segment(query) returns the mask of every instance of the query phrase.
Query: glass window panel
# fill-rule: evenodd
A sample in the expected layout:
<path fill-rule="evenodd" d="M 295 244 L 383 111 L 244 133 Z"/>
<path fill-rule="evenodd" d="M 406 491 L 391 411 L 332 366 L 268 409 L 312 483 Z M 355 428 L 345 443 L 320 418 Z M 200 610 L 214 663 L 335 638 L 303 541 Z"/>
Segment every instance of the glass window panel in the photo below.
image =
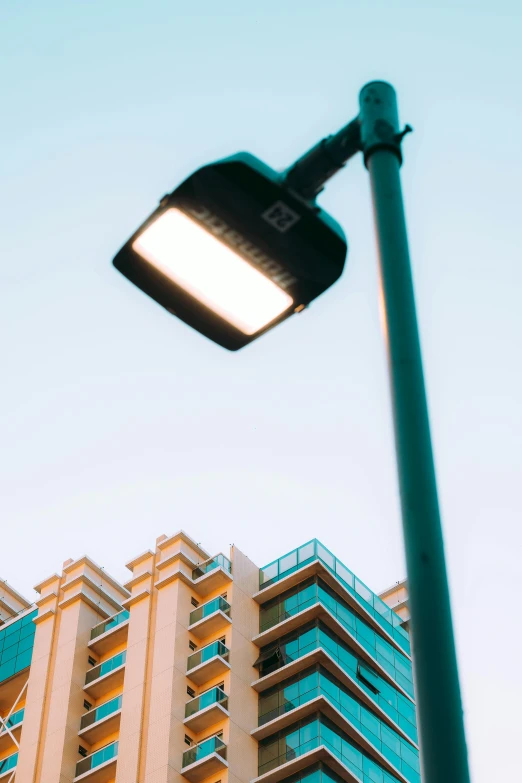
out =
<path fill-rule="evenodd" d="M 299 702 L 299 683 L 297 682 L 292 684 L 285 687 L 283 693 L 283 697 L 285 702 L 291 702 L 294 706 L 298 706 Z"/>
<path fill-rule="evenodd" d="M 376 765 L 376 764 L 366 757 L 364 757 L 363 762 L 363 770 L 364 772 L 372 783 L 384 783 L 384 774 L 382 769 Z"/>
<path fill-rule="evenodd" d="M 362 709 L 361 714 L 361 724 L 371 731 L 376 737 L 380 738 L 380 729 L 381 725 L 379 720 L 371 713 L 367 709 Z"/>
<path fill-rule="evenodd" d="M 336 560 L 336 573 L 339 578 L 346 584 L 350 587 L 354 588 L 354 576 L 340 561 Z"/>
<path fill-rule="evenodd" d="M 299 564 L 303 563 L 303 562 L 312 558 L 315 556 L 315 542 L 311 541 L 298 549 L 298 558 Z"/>
<path fill-rule="evenodd" d="M 347 761 L 351 764 L 358 770 L 362 770 L 362 763 L 363 755 L 361 751 L 357 750 L 354 746 L 346 744 L 346 746 L 344 749 L 344 756 Z"/>
<path fill-rule="evenodd" d="M 314 627 L 308 630 L 300 636 L 299 641 L 299 647 L 301 648 L 309 646 L 311 644 L 315 643 L 317 637 L 316 632 L 316 628 Z"/>
<path fill-rule="evenodd" d="M 335 574 L 335 559 L 333 555 L 321 544 L 317 541 L 317 555 Z"/>
<path fill-rule="evenodd" d="M 307 693 L 311 690 L 317 687 L 318 673 L 314 671 L 309 674 L 298 681 L 300 682 L 297 683 L 299 690 L 299 694 L 302 695 Z"/>
<path fill-rule="evenodd" d="M 402 696 L 397 696 L 397 708 L 400 714 L 405 717 L 409 719 L 410 722 L 415 723 L 415 711 L 413 705 Z"/>
<path fill-rule="evenodd" d="M 405 743 L 402 743 L 401 754 L 402 759 L 413 769 L 417 772 L 420 772 L 420 767 L 418 754 L 411 748 Z"/>
<path fill-rule="evenodd" d="M 339 687 L 333 683 L 330 679 L 323 675 L 321 678 L 321 689 L 330 697 L 336 701 L 339 701 Z"/>
<path fill-rule="evenodd" d="M 377 636 L 376 637 L 376 650 L 382 654 L 386 659 L 392 663 L 394 662 L 394 652 L 390 645 L 386 643 Z"/>
<path fill-rule="evenodd" d="M 2 656 L 2 664 L 16 657 L 18 650 L 18 643 L 11 645 L 3 649 Z"/>
<path fill-rule="evenodd" d="M 384 757 L 400 771 L 402 767 L 402 762 L 400 756 L 394 752 L 386 745 L 383 742 L 381 746 L 381 751 Z"/>
<path fill-rule="evenodd" d="M 383 724 L 381 726 L 381 738 L 382 742 L 396 754 L 400 755 L 401 747 L 401 742 L 399 736 L 394 732 Z"/>
<path fill-rule="evenodd" d="M 261 585 L 273 579 L 278 577 L 278 561 L 273 562 L 275 563 L 270 564 L 264 568 L 260 570 L 260 579 Z"/>
<path fill-rule="evenodd" d="M 362 597 L 364 601 L 373 606 L 373 593 L 361 582 L 357 579 L 355 579 L 355 590 L 358 595 Z"/>
<path fill-rule="evenodd" d="M 295 549 L 294 551 L 283 557 L 279 561 L 279 571 L 280 575 L 284 575 L 285 572 L 297 566 L 297 552 Z"/>
<path fill-rule="evenodd" d="M 317 720 L 314 720 L 300 727 L 299 734 L 300 744 L 308 742 L 317 737 L 319 732 L 319 725 Z"/>
<path fill-rule="evenodd" d="M 317 590 L 316 591 L 317 586 L 314 582 L 301 590 L 300 595 L 300 603 L 304 603 L 312 600 L 316 598 Z"/>

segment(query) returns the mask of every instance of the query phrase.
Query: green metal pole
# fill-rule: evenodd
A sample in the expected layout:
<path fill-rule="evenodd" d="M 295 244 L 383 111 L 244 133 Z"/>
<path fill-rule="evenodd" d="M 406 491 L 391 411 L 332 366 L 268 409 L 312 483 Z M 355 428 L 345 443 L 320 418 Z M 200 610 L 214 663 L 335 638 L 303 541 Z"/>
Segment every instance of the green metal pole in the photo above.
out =
<path fill-rule="evenodd" d="M 384 312 L 408 581 L 413 649 L 413 660 L 423 783 L 466 783 L 470 781 L 448 586 L 427 407 L 400 177 L 401 153 L 396 96 L 392 87 L 382 81 L 365 85 L 360 95 L 361 140 L 366 163 L 370 176 L 379 259 L 380 281 Z"/>

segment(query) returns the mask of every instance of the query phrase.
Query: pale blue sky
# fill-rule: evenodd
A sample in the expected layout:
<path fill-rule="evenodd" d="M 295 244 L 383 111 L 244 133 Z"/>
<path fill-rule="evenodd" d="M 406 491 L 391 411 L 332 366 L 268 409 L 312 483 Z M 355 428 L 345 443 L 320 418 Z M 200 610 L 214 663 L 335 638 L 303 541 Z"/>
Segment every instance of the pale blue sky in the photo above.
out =
<path fill-rule="evenodd" d="M 1 576 L 32 598 L 32 585 L 84 551 L 122 580 L 126 560 L 153 544 L 157 535 L 184 528 L 213 553 L 234 542 L 260 566 L 316 535 L 376 591 L 404 576 L 404 571 L 385 360 L 378 310 L 376 263 L 367 176 L 359 159 L 329 184 L 320 201 L 345 227 L 351 247 L 342 281 L 307 310 L 238 354 L 230 354 L 201 338 L 134 289 L 109 264 L 114 253 L 166 192 L 200 164 L 245 149 L 279 169 L 356 115 L 358 88 L 375 77 L 390 80 L 398 89 L 402 119 L 416 128 L 406 141 L 403 174 L 474 783 L 519 779 L 520 671 L 522 372 L 522 319 L 520 97 L 522 5 L 513 1 L 266 0 L 262 3 L 206 0 L 2 0 L 0 7 L 0 75 L 2 103 L 0 133 L 0 321 L 3 379 L 0 390 Z"/>

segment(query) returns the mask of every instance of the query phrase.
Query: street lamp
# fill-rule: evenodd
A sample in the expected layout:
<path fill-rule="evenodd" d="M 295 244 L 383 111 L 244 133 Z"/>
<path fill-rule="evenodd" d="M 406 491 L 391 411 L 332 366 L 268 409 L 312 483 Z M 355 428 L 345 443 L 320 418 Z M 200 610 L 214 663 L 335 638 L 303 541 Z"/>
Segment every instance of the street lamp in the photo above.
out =
<path fill-rule="evenodd" d="M 360 151 L 370 175 L 379 260 L 380 283 L 383 303 L 410 603 L 415 685 L 418 710 L 422 776 L 424 783 L 470 783 L 442 534 L 400 179 L 401 143 L 410 126 L 400 132 L 395 91 L 385 82 L 372 82 L 361 90 L 359 116 L 336 134 L 321 141 L 284 173 L 277 174 L 253 156 L 242 154 L 200 169 L 169 195 L 119 252 L 112 263 L 131 281 L 181 319 L 226 348 L 237 350 L 301 309 L 331 286 L 342 274 L 347 248 L 342 229 L 316 205 L 316 198 L 326 181 Z"/>

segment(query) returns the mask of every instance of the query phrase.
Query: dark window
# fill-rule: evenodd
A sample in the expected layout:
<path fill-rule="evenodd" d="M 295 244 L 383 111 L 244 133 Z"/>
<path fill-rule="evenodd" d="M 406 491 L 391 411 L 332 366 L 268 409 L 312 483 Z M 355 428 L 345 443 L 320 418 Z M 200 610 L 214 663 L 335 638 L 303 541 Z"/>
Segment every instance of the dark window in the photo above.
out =
<path fill-rule="evenodd" d="M 85 757 L 87 756 L 87 749 L 80 745 L 78 749 L 78 752 L 80 756 Z"/>
<path fill-rule="evenodd" d="M 195 691 L 189 686 L 187 686 L 187 693 L 191 698 L 195 698 Z"/>
<path fill-rule="evenodd" d="M 194 607 L 198 607 L 199 606 L 199 602 L 196 598 L 192 597 L 191 598 L 191 603 Z"/>
<path fill-rule="evenodd" d="M 91 710 L 92 706 L 93 705 L 86 700 L 84 700 L 83 704 L 84 708 L 88 711 Z"/>
<path fill-rule="evenodd" d="M 97 661 L 91 655 L 90 657 L 89 655 L 88 660 L 89 665 L 93 666 L 97 665 Z"/>
<path fill-rule="evenodd" d="M 370 669 L 359 662 L 357 669 L 357 677 L 368 687 L 375 693 L 380 693 L 379 683 L 379 679 L 377 675 Z"/>
<path fill-rule="evenodd" d="M 184 740 L 185 744 L 190 745 L 188 746 L 192 745 L 192 738 L 187 735 L 185 735 Z"/>
<path fill-rule="evenodd" d="M 191 640 L 189 640 L 189 648 L 193 651 L 195 651 L 197 649 L 197 645 Z"/>

